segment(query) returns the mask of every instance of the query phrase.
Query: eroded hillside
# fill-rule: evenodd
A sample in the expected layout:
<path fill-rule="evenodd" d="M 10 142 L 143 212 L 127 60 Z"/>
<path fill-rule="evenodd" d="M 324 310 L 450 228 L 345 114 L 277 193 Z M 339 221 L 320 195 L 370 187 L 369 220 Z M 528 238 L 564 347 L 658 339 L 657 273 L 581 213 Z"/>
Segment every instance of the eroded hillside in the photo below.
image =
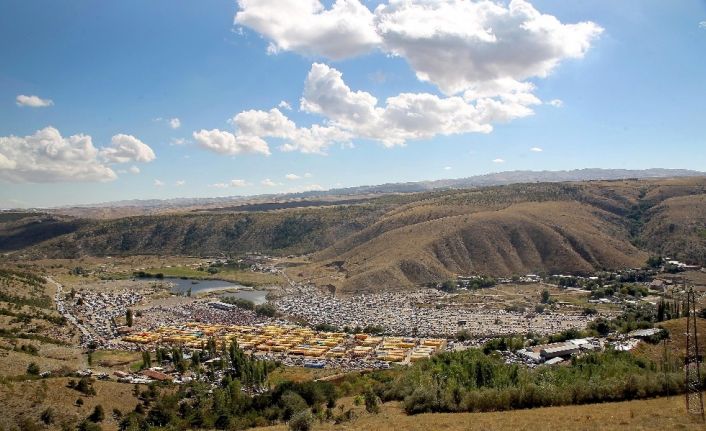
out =
<path fill-rule="evenodd" d="M 587 273 L 593 270 L 641 266 L 649 254 L 664 254 L 691 262 L 705 264 L 706 236 L 706 197 L 703 178 L 653 181 L 623 181 L 553 184 L 524 184 L 467 191 L 440 193 L 396 208 L 374 224 L 317 254 L 319 262 L 301 271 L 303 277 L 313 279 L 322 284 L 330 284 L 345 292 L 366 291 L 383 285 L 389 288 L 403 288 L 418 284 L 442 280 L 457 274 L 515 275 L 532 272 L 549 273 Z"/>
<path fill-rule="evenodd" d="M 489 274 L 498 276 L 539 272 L 587 273 L 597 269 L 641 266 L 649 254 L 660 254 L 706 266 L 706 178 L 684 178 L 680 179 L 517 184 L 468 190 L 453 190 L 407 194 L 384 195 L 336 205 L 255 211 L 203 210 L 183 214 L 128 217 L 111 220 L 92 220 L 34 214 L 6 216 L 0 223 L 2 250 L 30 257 L 75 257 L 87 255 L 185 255 L 208 256 L 258 251 L 274 255 L 313 254 L 309 265 L 297 269 L 295 276 L 334 286 L 344 292 L 402 288 L 446 279 L 454 274 Z"/>

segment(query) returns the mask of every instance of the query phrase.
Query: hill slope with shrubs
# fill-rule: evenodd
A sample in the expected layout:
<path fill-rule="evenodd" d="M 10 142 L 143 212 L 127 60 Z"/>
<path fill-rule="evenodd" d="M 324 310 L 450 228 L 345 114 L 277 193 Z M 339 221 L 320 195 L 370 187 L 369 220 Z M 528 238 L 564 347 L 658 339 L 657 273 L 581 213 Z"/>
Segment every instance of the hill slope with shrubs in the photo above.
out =
<path fill-rule="evenodd" d="M 380 288 L 404 288 L 422 283 L 442 281 L 456 274 L 491 274 L 497 276 L 530 273 L 587 273 L 597 269 L 612 269 L 641 266 L 649 255 L 658 254 L 706 266 L 706 178 L 676 178 L 678 179 L 599 181 L 569 183 L 531 183 L 473 189 L 385 195 L 337 205 L 276 209 L 268 211 L 204 210 L 180 214 L 128 217 L 109 220 L 93 220 L 37 214 L 7 216 L 0 220 L 0 243 L 4 252 L 22 250 L 21 254 L 31 257 L 76 257 L 88 255 L 176 255 L 209 256 L 257 251 L 273 255 L 312 254 L 310 265 L 296 270 L 298 274 L 350 292 Z"/>

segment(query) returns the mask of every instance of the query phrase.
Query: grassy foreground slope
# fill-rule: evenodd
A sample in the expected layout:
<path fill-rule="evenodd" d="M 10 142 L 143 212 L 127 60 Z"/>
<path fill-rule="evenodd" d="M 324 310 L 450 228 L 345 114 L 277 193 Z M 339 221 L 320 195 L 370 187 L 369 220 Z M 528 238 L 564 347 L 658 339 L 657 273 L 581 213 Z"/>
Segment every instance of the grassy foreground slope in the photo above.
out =
<path fill-rule="evenodd" d="M 359 417 L 350 422 L 337 425 L 327 424 L 317 425 L 313 429 L 324 431 L 332 430 L 341 431 L 356 430 L 379 431 L 394 431 L 398 430 L 419 431 L 441 430 L 452 431 L 483 430 L 509 430 L 513 431 L 552 430 L 704 430 L 704 425 L 685 415 L 684 396 L 677 396 L 646 400 L 574 406 L 552 407 L 501 412 L 477 413 L 445 413 L 406 415 L 398 403 L 386 403 L 377 415 L 367 415 L 361 407 L 359 411 Z M 288 427 L 282 425 L 254 429 L 261 431 L 286 431 Z"/>

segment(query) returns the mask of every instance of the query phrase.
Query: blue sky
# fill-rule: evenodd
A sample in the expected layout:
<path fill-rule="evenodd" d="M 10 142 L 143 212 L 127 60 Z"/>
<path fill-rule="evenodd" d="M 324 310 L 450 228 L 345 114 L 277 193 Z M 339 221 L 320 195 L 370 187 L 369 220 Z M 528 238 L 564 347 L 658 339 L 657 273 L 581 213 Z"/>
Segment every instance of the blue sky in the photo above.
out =
<path fill-rule="evenodd" d="M 149 1 L 125 0 L 121 2 L 0 0 L 0 207 L 50 206 L 132 199 L 244 195 L 459 177 L 516 169 L 551 170 L 594 167 L 638 169 L 656 167 L 706 169 L 706 1 L 667 2 L 655 0 L 531 1 L 532 11 L 511 12 L 507 1 L 489 7 L 497 21 L 482 21 L 478 2 L 441 2 L 434 12 L 387 2 L 339 1 L 349 9 L 337 10 L 329 0 L 316 9 L 316 1 Z M 413 17 L 430 17 L 423 25 L 453 28 L 446 18 L 467 13 L 478 19 L 474 42 L 466 46 L 451 34 L 429 39 Z M 517 14 L 547 28 L 548 40 L 517 30 Z M 491 48 L 476 40 L 492 37 Z M 582 21 L 591 25 L 568 28 Z M 539 60 L 554 61 L 552 68 Z"/>

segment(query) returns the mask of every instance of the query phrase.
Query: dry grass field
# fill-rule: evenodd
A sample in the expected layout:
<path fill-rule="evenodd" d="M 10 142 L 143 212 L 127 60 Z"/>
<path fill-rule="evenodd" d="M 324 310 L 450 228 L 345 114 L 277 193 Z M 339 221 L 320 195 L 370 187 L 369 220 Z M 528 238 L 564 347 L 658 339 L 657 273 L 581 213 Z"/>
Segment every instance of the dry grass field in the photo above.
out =
<path fill-rule="evenodd" d="M 27 265 L 31 270 L 43 272 L 51 275 L 59 282 L 66 285 L 84 284 L 90 281 L 97 281 L 103 278 L 132 278 L 135 271 L 143 271 L 153 274 L 161 273 L 167 277 L 183 277 L 203 279 L 216 279 L 234 282 L 249 286 L 281 285 L 285 279 L 280 275 L 276 274 L 255 272 L 247 270 L 237 270 L 230 268 L 221 268 L 217 274 L 210 274 L 205 271 L 199 271 L 195 268 L 202 266 L 207 266 L 205 259 L 188 257 L 140 255 L 141 256 L 125 256 L 83 257 L 76 259 L 43 259 L 32 261 Z M 79 276 L 69 273 L 77 268 L 81 268 L 86 274 Z"/>
<path fill-rule="evenodd" d="M 378 431 L 434 431 L 438 430 L 451 431 L 487 430 L 531 431 L 540 430 L 563 431 L 616 430 L 704 430 L 706 425 L 685 415 L 684 397 L 678 396 L 646 400 L 588 405 L 544 408 L 503 412 L 479 413 L 457 413 L 406 415 L 398 403 L 390 403 L 383 405 L 380 413 L 376 415 L 367 414 L 361 406 L 354 409 L 359 416 L 350 422 L 337 425 L 328 423 L 315 425 L 313 429 L 317 431 L 351 431 L 355 430 Z M 256 429 L 260 431 L 284 431 L 288 428 L 283 425 Z"/>
<path fill-rule="evenodd" d="M 683 361 L 685 353 L 686 341 L 686 318 L 681 318 L 662 322 L 658 324 L 669 331 L 670 336 L 666 343 L 668 358 L 675 360 Z M 664 344 L 660 343 L 655 345 L 647 343 L 640 343 L 633 352 L 636 355 L 645 357 L 659 364 L 663 360 L 665 353 Z M 706 358 L 706 319 L 697 318 L 697 328 L 699 340 L 699 347 Z"/>
<path fill-rule="evenodd" d="M 285 381 L 300 382 L 309 381 L 323 378 L 337 374 L 340 371 L 333 369 L 317 369 L 301 367 L 282 367 L 275 370 L 268 375 L 268 381 L 271 386 L 275 386 L 280 383 Z"/>
<path fill-rule="evenodd" d="M 34 363 L 38 365 L 41 372 L 48 371 L 55 371 L 63 369 L 75 370 L 87 367 L 86 356 L 82 354 L 80 350 L 67 347 L 55 352 L 51 345 L 41 345 L 39 355 L 31 355 L 26 353 L 9 350 L 0 350 L 0 376 L 21 376 L 25 374 L 29 364 Z"/>
<path fill-rule="evenodd" d="M 133 386 L 120 383 L 97 381 L 92 384 L 96 391 L 96 396 L 85 396 L 73 389 L 67 387 L 68 378 L 57 378 L 14 382 L 0 384 L 0 403 L 3 407 L 3 412 L 0 416 L 0 429 L 7 430 L 21 430 L 21 424 L 23 420 L 30 420 L 38 424 L 42 412 L 47 408 L 51 408 L 55 411 L 56 420 L 54 425 L 47 429 L 60 429 L 62 423 L 77 424 L 91 413 L 97 404 L 103 406 L 106 418 L 101 424 L 103 430 L 110 431 L 117 430 L 118 424 L 112 417 L 112 412 L 115 407 L 125 413 L 133 410 L 139 401 L 132 394 Z M 83 399 L 83 405 L 77 405 L 77 399 Z"/>
<path fill-rule="evenodd" d="M 557 302 L 557 307 L 575 307 L 579 309 L 590 306 L 603 311 L 619 311 L 619 306 L 612 304 L 590 304 L 588 301 L 590 294 L 576 289 L 564 289 L 542 283 L 533 283 L 531 284 L 504 284 L 472 291 L 463 291 L 450 298 L 448 301 L 459 304 L 480 306 L 490 309 L 504 309 L 509 306 L 515 306 L 522 307 L 529 311 L 533 311 L 535 306 L 541 304 L 541 295 L 544 290 L 548 291 L 552 300 Z"/>

